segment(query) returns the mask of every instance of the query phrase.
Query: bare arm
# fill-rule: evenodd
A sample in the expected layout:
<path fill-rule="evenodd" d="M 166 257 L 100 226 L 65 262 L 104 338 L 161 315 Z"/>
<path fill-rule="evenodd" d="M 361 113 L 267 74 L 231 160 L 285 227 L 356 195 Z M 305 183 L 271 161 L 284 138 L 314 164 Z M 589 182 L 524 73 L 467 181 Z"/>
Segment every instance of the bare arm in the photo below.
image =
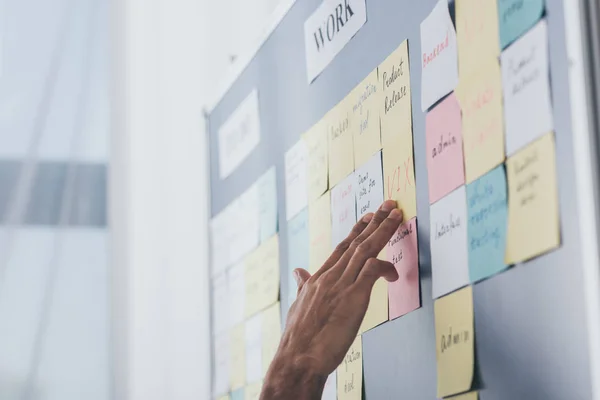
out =
<path fill-rule="evenodd" d="M 386 201 L 376 213 L 367 215 L 357 223 L 347 238 L 340 244 L 321 268 L 312 277 L 306 270 L 298 269 L 294 271 L 298 286 L 298 298 L 289 311 L 287 323 L 279 348 L 266 376 L 260 400 L 298 399 L 303 400 L 320 399 L 327 376 L 337 368 L 353 342 L 367 309 L 373 285 L 381 276 L 391 282 L 399 278 L 392 263 L 376 259 L 377 256 L 394 234 L 402 221 L 402 215 L 393 201 Z"/>

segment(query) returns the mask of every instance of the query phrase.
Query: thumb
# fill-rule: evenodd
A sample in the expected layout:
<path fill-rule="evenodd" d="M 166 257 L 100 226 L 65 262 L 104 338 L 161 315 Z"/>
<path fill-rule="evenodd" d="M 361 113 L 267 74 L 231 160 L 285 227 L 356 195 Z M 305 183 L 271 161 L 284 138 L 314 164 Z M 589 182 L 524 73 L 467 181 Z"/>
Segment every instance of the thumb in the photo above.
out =
<path fill-rule="evenodd" d="M 308 280 L 311 276 L 311 274 L 307 271 L 306 270 L 301 268 L 298 268 L 293 271 L 296 282 L 298 287 L 298 292 L 299 294 L 303 286 Z"/>

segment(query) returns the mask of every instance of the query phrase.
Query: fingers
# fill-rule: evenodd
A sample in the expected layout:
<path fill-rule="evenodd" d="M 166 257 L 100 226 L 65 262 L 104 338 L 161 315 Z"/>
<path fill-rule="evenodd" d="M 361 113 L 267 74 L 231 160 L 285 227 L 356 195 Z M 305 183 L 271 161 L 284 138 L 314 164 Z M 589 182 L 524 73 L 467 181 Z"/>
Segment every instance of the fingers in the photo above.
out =
<path fill-rule="evenodd" d="M 336 264 L 349 248 L 352 243 L 367 227 L 373 218 L 373 214 L 369 213 L 362 218 L 357 222 L 348 236 L 345 240 L 338 244 L 336 248 L 331 255 L 324 264 L 313 276 L 317 277 L 321 275 Z"/>
<path fill-rule="evenodd" d="M 300 293 L 301 289 L 311 276 L 309 272 L 304 269 L 300 268 L 293 270 L 295 281 L 296 279 L 297 287 L 297 292 Z"/>
<path fill-rule="evenodd" d="M 402 212 L 395 208 L 388 216 L 376 229 L 371 235 L 358 245 L 342 277 L 342 279 L 348 283 L 354 282 L 364 268 L 368 260 L 376 257 L 387 244 L 399 227 L 402 221 Z"/>
<path fill-rule="evenodd" d="M 381 260 L 374 258 L 370 258 L 364 265 L 355 283 L 360 287 L 370 291 L 377 280 L 382 277 L 386 279 L 389 283 L 397 280 L 399 276 L 397 270 L 391 262 Z"/>

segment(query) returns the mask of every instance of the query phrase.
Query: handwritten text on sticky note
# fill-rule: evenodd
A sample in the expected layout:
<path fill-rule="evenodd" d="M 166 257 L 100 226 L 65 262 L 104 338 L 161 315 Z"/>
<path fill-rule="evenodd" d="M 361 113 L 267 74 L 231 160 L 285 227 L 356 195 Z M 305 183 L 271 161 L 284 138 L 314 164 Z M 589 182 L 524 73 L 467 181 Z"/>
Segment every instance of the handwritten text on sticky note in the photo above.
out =
<path fill-rule="evenodd" d="M 334 247 L 346 238 L 356 223 L 356 213 L 355 190 L 356 190 L 354 172 L 331 190 L 331 204 L 332 226 L 331 230 L 332 234 L 332 244 Z"/>
<path fill-rule="evenodd" d="M 351 103 L 348 96 L 334 107 L 325 117 L 325 123 L 327 128 L 329 159 L 329 186 L 333 187 L 350 174 L 354 169 L 354 154 L 353 138 L 355 127 L 354 122 L 351 117 Z"/>
<path fill-rule="evenodd" d="M 378 86 L 378 80 L 377 69 L 375 69 L 351 92 L 350 96 L 353 124 L 357 127 L 354 131 L 354 148 L 355 166 L 357 167 L 365 163 L 374 154 L 381 149 L 380 129 L 379 120 L 379 102 L 380 92 Z"/>
<path fill-rule="evenodd" d="M 324 120 L 321 120 L 307 132 L 303 136 L 306 146 L 308 154 L 308 196 L 309 202 L 315 200 L 323 194 L 328 188 L 328 146 L 326 125 Z"/>
<path fill-rule="evenodd" d="M 362 363 L 362 338 L 359 334 L 355 340 L 337 370 L 338 400 L 362 400 L 362 372 L 363 368 Z"/>
<path fill-rule="evenodd" d="M 354 175 L 356 180 L 355 185 L 357 220 L 369 212 L 375 212 L 379 207 L 383 201 L 383 186 L 382 163 L 381 152 L 376 152 L 366 163 L 356 170 Z"/>
<path fill-rule="evenodd" d="M 264 243 L 249 255 L 245 258 L 246 298 L 246 316 L 248 317 L 276 302 L 279 295 L 279 244 L 278 235 L 274 235 L 271 239 Z"/>
<path fill-rule="evenodd" d="M 544 8 L 544 0 L 498 0 L 498 9 L 500 40 L 501 47 L 504 48 L 524 33 L 538 21 L 542 15 Z"/>

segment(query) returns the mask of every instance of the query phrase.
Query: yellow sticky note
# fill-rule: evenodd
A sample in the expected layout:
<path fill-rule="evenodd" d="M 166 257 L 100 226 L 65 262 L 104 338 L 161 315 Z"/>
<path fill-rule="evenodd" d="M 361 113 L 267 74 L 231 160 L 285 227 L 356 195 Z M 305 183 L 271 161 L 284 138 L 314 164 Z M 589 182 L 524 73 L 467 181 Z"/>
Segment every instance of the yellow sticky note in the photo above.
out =
<path fill-rule="evenodd" d="M 278 302 L 264 311 L 263 310 L 262 323 L 262 358 L 263 376 L 265 376 L 278 348 L 281 337 L 281 326 L 280 307 L 280 303 Z"/>
<path fill-rule="evenodd" d="M 244 400 L 259 400 L 262 388 L 262 381 L 246 386 L 244 390 Z"/>
<path fill-rule="evenodd" d="M 456 0 L 455 6 L 456 10 L 456 22 L 458 51 L 459 73 L 460 79 L 468 76 L 480 67 L 481 63 L 485 63 L 497 59 L 500 53 L 499 30 L 497 4 L 497 0 Z"/>
<path fill-rule="evenodd" d="M 307 181 L 308 191 L 308 201 L 310 202 L 320 197 L 324 192 L 328 190 L 328 139 L 326 121 L 324 118 L 316 124 L 307 132 L 303 136 L 306 146 L 308 154 L 308 177 Z"/>
<path fill-rule="evenodd" d="M 388 320 L 388 283 L 385 279 L 381 278 L 376 281 L 376 282 L 372 290 L 368 307 L 365 316 L 359 329 L 359 335 L 379 325 Z M 386 260 L 385 247 L 380 253 L 377 258 L 382 260 Z"/>
<path fill-rule="evenodd" d="M 474 332 L 472 287 L 469 286 L 435 301 L 434 306 L 436 341 L 436 351 L 438 386 L 437 397 L 440 398 L 467 391 L 471 388 L 474 374 Z"/>
<path fill-rule="evenodd" d="M 475 392 L 471 392 L 463 394 L 456 396 L 445 398 L 448 400 L 478 400 L 479 396 L 477 391 L 473 391 Z"/>
<path fill-rule="evenodd" d="M 362 400 L 362 374 L 363 370 L 362 359 L 362 338 L 359 334 L 354 341 L 344 359 L 337 369 L 337 400 Z"/>
<path fill-rule="evenodd" d="M 246 317 L 253 315 L 277 301 L 279 296 L 279 247 L 278 234 L 274 236 L 262 244 L 245 258 L 246 298 L 246 306 L 245 310 Z"/>
<path fill-rule="evenodd" d="M 245 343 L 245 324 L 243 323 L 232 328 L 230 332 L 230 376 L 230 381 L 231 389 L 234 390 L 241 388 L 245 385 L 246 377 L 246 365 L 245 356 L 246 352 Z"/>
<path fill-rule="evenodd" d="M 412 112 L 408 45 L 408 41 L 404 41 L 379 67 L 379 85 L 381 92 L 379 98 L 380 104 L 381 136 L 383 148 L 382 154 L 383 162 L 384 198 L 398 201 L 399 208 L 403 211 L 405 220 L 409 220 L 416 216 L 416 196 L 413 151 L 412 122 Z"/>
<path fill-rule="evenodd" d="M 511 264 L 527 260 L 544 253 L 559 246 L 560 242 L 559 223 L 560 225 L 556 175 L 555 145 L 553 134 L 549 133 L 524 148 L 508 159 L 506 163 L 508 184 L 508 225 L 506 255 L 505 260 L 507 264 Z"/>
<path fill-rule="evenodd" d="M 229 394 L 225 394 L 227 395 L 224 395 L 218 398 L 217 400 L 230 400 L 230 398 Z"/>
<path fill-rule="evenodd" d="M 349 175 L 354 170 L 353 139 L 353 133 L 355 128 L 351 117 L 351 106 L 350 97 L 346 97 L 327 114 L 325 118 L 325 123 L 327 128 L 329 160 L 329 186 L 333 187 L 343 179 Z"/>
<path fill-rule="evenodd" d="M 310 242 L 309 255 L 309 272 L 314 273 L 319 269 L 331 254 L 332 251 L 331 246 L 331 213 L 330 192 L 328 191 L 317 200 L 309 204 L 309 238 Z"/>
<path fill-rule="evenodd" d="M 381 145 L 379 115 L 379 94 L 382 92 L 378 86 L 378 80 L 377 69 L 375 69 L 358 85 L 353 89 L 350 95 L 352 126 L 354 126 L 354 165 L 357 167 L 362 165 L 368 161 L 372 155 L 381 149 Z"/>
<path fill-rule="evenodd" d="M 505 159 L 504 140 L 504 122 L 501 72 L 499 62 L 495 59 L 481 67 L 478 72 L 470 76 L 461 78 L 456 93 L 462 109 L 462 134 L 464 155 L 466 184 L 472 182 L 502 163 Z"/>

